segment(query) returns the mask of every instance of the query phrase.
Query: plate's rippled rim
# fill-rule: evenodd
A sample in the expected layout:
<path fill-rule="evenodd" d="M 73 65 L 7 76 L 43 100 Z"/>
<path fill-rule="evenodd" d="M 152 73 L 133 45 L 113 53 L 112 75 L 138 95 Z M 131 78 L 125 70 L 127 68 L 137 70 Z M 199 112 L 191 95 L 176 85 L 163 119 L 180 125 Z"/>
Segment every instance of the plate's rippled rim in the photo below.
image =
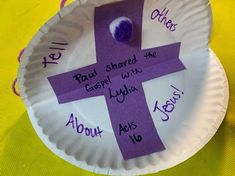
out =
<path fill-rule="evenodd" d="M 208 134 L 203 138 L 202 138 L 200 143 L 196 146 L 189 152 L 185 153 L 177 158 L 177 159 L 166 162 L 163 166 L 159 167 L 156 165 L 154 168 L 153 166 L 144 168 L 140 168 L 131 170 L 119 169 L 115 170 L 111 170 L 108 168 L 100 168 L 93 166 L 89 166 L 86 162 L 82 162 L 77 160 L 73 157 L 67 155 L 63 150 L 59 150 L 54 144 L 50 142 L 43 132 L 41 128 L 38 124 L 37 117 L 36 119 L 33 110 L 28 101 L 24 86 L 25 80 L 24 76 L 26 71 L 26 67 L 29 61 L 29 57 L 32 53 L 35 46 L 40 40 L 41 36 L 47 32 L 45 27 L 40 29 L 40 30 L 27 47 L 23 56 L 22 62 L 20 67 L 18 76 L 19 88 L 20 93 L 23 100 L 26 105 L 29 116 L 33 126 L 39 136 L 44 143 L 56 154 L 62 158 L 75 165 L 84 169 L 103 174 L 116 174 L 120 175 L 121 174 L 130 175 L 151 173 L 159 171 L 176 165 L 182 162 L 187 159 L 193 155 L 203 147 L 213 136 L 219 127 L 222 122 L 225 115 L 228 103 L 229 94 L 228 89 L 228 83 L 225 72 L 224 72 L 223 68 L 218 59 L 212 51 L 210 51 L 211 58 L 210 61 L 209 68 L 216 71 L 211 73 L 214 73 L 207 76 L 213 79 L 209 80 L 220 80 L 214 82 L 220 85 L 217 91 L 221 93 L 222 91 L 222 96 L 214 97 L 218 99 L 216 101 L 223 105 L 214 118 L 216 118 L 215 123 L 210 126 L 213 126 L 213 130 L 208 131 Z M 76 1 L 75 3 L 66 8 L 60 12 L 60 14 L 53 18 L 57 18 L 69 13 L 73 9 L 77 7 L 80 3 Z M 54 20 L 50 20 L 45 26 L 51 26 L 53 25 L 58 21 Z M 214 84 L 213 82 L 209 81 L 208 80 L 207 84 Z"/>

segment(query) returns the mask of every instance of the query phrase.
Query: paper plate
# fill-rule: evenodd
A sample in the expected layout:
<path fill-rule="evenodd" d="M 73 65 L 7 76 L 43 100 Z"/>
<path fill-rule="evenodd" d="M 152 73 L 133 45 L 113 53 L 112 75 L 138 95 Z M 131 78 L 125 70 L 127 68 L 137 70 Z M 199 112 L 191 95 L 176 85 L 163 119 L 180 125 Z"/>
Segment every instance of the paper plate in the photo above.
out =
<path fill-rule="evenodd" d="M 92 172 L 111 175 L 131 175 L 152 173 L 172 167 L 186 160 L 202 148 L 212 137 L 219 127 L 225 115 L 228 102 L 228 82 L 223 68 L 215 54 L 208 48 L 211 26 L 211 12 L 209 2 L 205 0 L 178 0 L 170 1 L 148 0 L 144 2 L 142 44 L 142 49 L 161 46 L 181 41 L 180 58 L 187 70 L 185 70 L 160 77 L 143 83 L 147 103 L 157 131 L 165 146 L 166 150 L 129 160 L 124 160 L 115 138 L 111 124 L 107 106 L 103 96 L 86 99 L 63 104 L 59 104 L 57 98 L 48 81 L 48 77 L 93 64 L 96 60 L 94 37 L 94 8 L 103 4 L 114 2 L 114 0 L 90 0 L 86 2 L 78 1 L 65 8 L 51 19 L 43 26 L 32 40 L 24 52 L 18 75 L 19 90 L 28 112 L 32 125 L 41 139 L 51 151 L 72 164 Z M 150 20 L 149 15 L 157 8 L 162 10 L 166 7 L 169 11 L 168 18 L 177 23 L 177 30 L 173 32 L 167 30 L 164 25 L 156 21 Z M 77 119 L 77 123 L 93 129 L 98 127 L 103 130 L 102 137 L 93 138 L 84 134 L 77 133 L 74 127 L 67 125 L 72 113 Z M 156 110 L 156 102 L 163 106 L 177 88 L 179 90 L 180 96 L 172 112 L 168 113 L 168 121 L 163 121 L 165 114 L 160 111 Z M 45 60 L 50 63 L 45 67 Z M 57 59 L 48 60 L 53 57 Z"/>

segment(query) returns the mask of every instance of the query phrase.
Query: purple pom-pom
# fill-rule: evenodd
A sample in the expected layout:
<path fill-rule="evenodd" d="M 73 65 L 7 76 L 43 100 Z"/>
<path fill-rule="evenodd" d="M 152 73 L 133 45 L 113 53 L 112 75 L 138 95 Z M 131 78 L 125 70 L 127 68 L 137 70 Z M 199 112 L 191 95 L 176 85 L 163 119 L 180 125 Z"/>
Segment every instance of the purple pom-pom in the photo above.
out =
<path fill-rule="evenodd" d="M 133 27 L 132 21 L 129 18 L 125 17 L 120 17 L 116 19 L 110 24 L 110 31 L 114 39 L 120 42 L 126 42 L 130 41 L 131 37 L 132 37 Z"/>

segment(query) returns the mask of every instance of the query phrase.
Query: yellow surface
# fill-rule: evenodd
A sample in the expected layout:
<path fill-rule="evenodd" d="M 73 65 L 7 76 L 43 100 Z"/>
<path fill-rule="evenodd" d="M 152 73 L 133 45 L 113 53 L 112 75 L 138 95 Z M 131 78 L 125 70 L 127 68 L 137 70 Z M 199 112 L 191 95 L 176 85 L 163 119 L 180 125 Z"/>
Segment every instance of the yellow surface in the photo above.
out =
<path fill-rule="evenodd" d="M 18 63 L 16 59 L 20 50 L 25 47 L 40 27 L 59 10 L 60 0 L 0 0 L 0 81 L 0 176 L 73 176 L 77 175 L 81 176 L 96 175 L 75 167 L 56 156 L 41 142 L 31 125 L 25 107 L 20 98 L 13 94 L 11 88 L 11 84 L 16 76 L 17 72 Z M 196 155 L 185 162 L 175 167 L 152 175 L 163 176 L 235 176 L 235 78 L 235 31 L 235 15 L 234 11 L 235 7 L 235 0 L 211 0 L 214 17 L 214 25 L 211 46 L 220 59 L 226 70 L 230 85 L 230 102 L 228 112 L 225 120 L 217 133 L 209 143 L 199 152 Z"/>

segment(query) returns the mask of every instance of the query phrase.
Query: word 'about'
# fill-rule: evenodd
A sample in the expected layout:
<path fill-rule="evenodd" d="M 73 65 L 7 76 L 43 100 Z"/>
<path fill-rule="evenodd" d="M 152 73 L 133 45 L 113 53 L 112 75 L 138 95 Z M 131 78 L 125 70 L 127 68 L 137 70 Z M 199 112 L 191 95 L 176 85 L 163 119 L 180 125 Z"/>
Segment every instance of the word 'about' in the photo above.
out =
<path fill-rule="evenodd" d="M 103 131 L 101 130 L 100 129 L 98 125 L 96 128 L 92 128 L 86 127 L 81 123 L 78 122 L 78 118 L 73 115 L 73 114 L 72 112 L 69 118 L 69 121 L 67 122 L 65 126 L 70 126 L 79 134 L 84 134 L 86 136 L 92 137 L 92 138 L 96 137 L 100 137 L 101 139 Z"/>

